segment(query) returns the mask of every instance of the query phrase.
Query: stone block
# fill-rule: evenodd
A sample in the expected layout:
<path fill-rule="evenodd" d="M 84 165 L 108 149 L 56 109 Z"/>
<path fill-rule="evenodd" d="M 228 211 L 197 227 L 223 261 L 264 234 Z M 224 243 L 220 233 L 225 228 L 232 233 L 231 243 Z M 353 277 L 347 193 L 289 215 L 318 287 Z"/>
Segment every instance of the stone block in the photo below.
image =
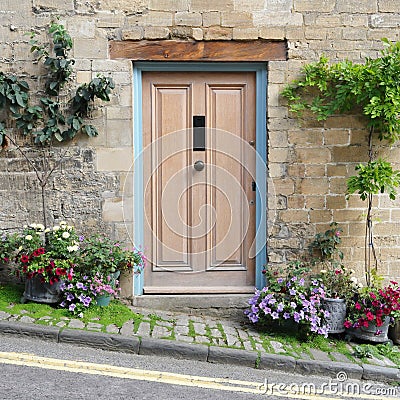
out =
<path fill-rule="evenodd" d="M 340 195 L 331 195 L 326 197 L 326 207 L 330 209 L 342 209 L 346 207 L 346 201 L 344 193 L 343 195 L 338 194 Z"/>
<path fill-rule="evenodd" d="M 203 40 L 204 36 L 204 34 L 203 29 L 199 28 L 193 28 L 192 33 L 193 39 L 199 41 Z"/>
<path fill-rule="evenodd" d="M 131 28 L 122 30 L 122 40 L 139 40 L 143 38 L 144 32 L 142 27 L 133 27 Z"/>
<path fill-rule="evenodd" d="M 281 12 L 279 11 L 291 12 L 293 4 L 293 0 L 267 0 L 264 9 L 268 12 Z"/>
<path fill-rule="evenodd" d="M 75 18 L 69 22 L 68 20 L 67 29 L 72 38 L 79 38 L 77 39 L 86 38 L 95 38 L 95 33 L 96 23 L 94 19 L 84 18 Z"/>
<path fill-rule="evenodd" d="M 341 13 L 357 14 L 358 13 L 362 14 L 367 13 L 372 13 L 377 12 L 377 2 L 368 0 L 336 0 L 336 12 Z"/>
<path fill-rule="evenodd" d="M 122 12 L 120 11 L 127 12 L 136 13 L 143 12 L 147 8 L 148 4 L 148 0 L 103 0 L 97 5 L 100 10 L 113 11 Z"/>
<path fill-rule="evenodd" d="M 108 119 L 106 124 L 107 128 L 107 140 L 106 142 L 107 146 L 111 147 L 115 146 L 119 147 L 128 146 L 132 146 L 133 135 L 132 134 L 132 124 L 131 120 L 113 119 Z"/>
<path fill-rule="evenodd" d="M 203 25 L 205 27 L 215 26 L 219 26 L 221 22 L 221 13 L 216 11 L 212 12 L 206 12 L 202 13 Z"/>
<path fill-rule="evenodd" d="M 117 222 L 132 221 L 131 210 L 122 198 L 113 198 L 109 199 L 105 199 L 103 203 L 103 208 L 102 217 L 105 222 Z"/>
<path fill-rule="evenodd" d="M 153 40 L 158 39 L 165 39 L 169 38 L 170 34 L 170 32 L 168 28 L 158 27 L 145 27 L 144 32 L 144 38 L 147 39 Z"/>
<path fill-rule="evenodd" d="M 147 25 L 153 27 L 161 27 L 172 26 L 173 22 L 173 13 L 171 12 L 157 11 L 151 11 L 143 15 L 143 17 L 139 20 L 139 24 L 142 25 Z"/>
<path fill-rule="evenodd" d="M 96 164 L 98 171 L 129 171 L 133 166 L 133 158 L 132 149 L 129 147 L 116 148 L 102 148 L 97 150 Z"/>
<path fill-rule="evenodd" d="M 370 23 L 371 27 L 376 28 L 398 28 L 400 25 L 400 18 L 399 14 L 392 15 L 388 14 L 386 15 L 378 14 L 376 15 L 372 15 L 370 18 Z"/>
<path fill-rule="evenodd" d="M 171 11 L 187 11 L 189 8 L 189 0 L 150 0 L 149 7 L 150 10 Z"/>
<path fill-rule="evenodd" d="M 360 379 L 363 374 L 363 368 L 356 364 L 336 362 L 328 362 L 312 360 L 307 360 L 301 359 L 296 361 L 295 373 L 297 373 L 309 375 L 309 374 L 318 375 L 320 374 L 330 376 L 331 378 L 335 378 L 339 372 L 346 372 L 348 379 Z"/>
<path fill-rule="evenodd" d="M 231 364 L 250 367 L 254 368 L 258 355 L 258 353 L 254 351 L 250 351 L 228 348 L 210 346 L 209 352 L 208 361 L 212 363 Z"/>
<path fill-rule="evenodd" d="M 139 352 L 140 355 L 149 355 L 164 356 L 171 357 L 179 359 L 186 359 L 200 361 L 207 361 L 208 353 L 208 347 L 200 345 L 185 343 L 179 343 L 175 341 L 167 340 L 142 338 L 140 347 Z"/>
<path fill-rule="evenodd" d="M 90 332 L 67 329 L 60 331 L 59 340 L 60 343 L 67 343 L 82 346 L 92 347 L 104 350 L 119 351 L 121 352 L 138 354 L 139 348 L 139 338 L 135 337 L 128 337 L 120 335 L 111 334 L 107 334 L 99 332 Z"/>
<path fill-rule="evenodd" d="M 72 0 L 33 0 L 33 7 L 40 9 L 47 9 L 45 10 L 51 9 L 59 11 L 70 11 L 74 10 L 74 1 Z M 3 9 L 3 4 L 2 7 Z"/>
<path fill-rule="evenodd" d="M 253 24 L 252 18 L 252 14 L 249 12 L 238 12 L 234 11 L 236 12 L 222 12 L 221 17 L 221 25 L 225 27 L 251 27 Z"/>
<path fill-rule="evenodd" d="M 296 365 L 296 361 L 293 357 L 273 354 L 261 354 L 259 369 L 264 369 L 279 370 L 284 371 L 288 373 L 293 373 Z"/>
<path fill-rule="evenodd" d="M 331 210 L 310 210 L 310 223 L 330 223 L 332 220 L 332 214 Z"/>
<path fill-rule="evenodd" d="M 390 13 L 398 13 L 399 11 L 399 5 L 397 0 L 380 0 L 378 3 L 378 10 L 379 12 Z"/>
<path fill-rule="evenodd" d="M 0 333 L 2 334 L 15 335 L 29 338 L 34 337 L 39 338 L 43 340 L 58 341 L 59 332 L 59 328 L 49 326 L 35 325 L 30 323 L 26 324 L 20 322 L 4 321 L 0 321 Z"/>
<path fill-rule="evenodd" d="M 233 40 L 249 40 L 258 39 L 258 28 L 233 28 Z"/>
<path fill-rule="evenodd" d="M 234 10 L 237 11 L 246 11 L 253 10 L 251 11 L 259 10 L 263 10 L 265 6 L 265 0 L 234 0 Z"/>
<path fill-rule="evenodd" d="M 297 192 L 303 194 L 307 195 L 308 194 L 324 194 L 328 193 L 329 189 L 329 182 L 327 178 L 305 178 L 301 180 L 297 186 Z"/>
<path fill-rule="evenodd" d="M 267 27 L 260 27 L 259 33 L 259 37 L 263 39 L 279 40 L 283 40 L 285 37 L 285 27 L 277 26 L 271 26 Z"/>
<path fill-rule="evenodd" d="M 28 14 L 32 12 L 32 6 L 31 1 L 28 1 L 18 2 L 14 0 L 2 0 L 1 5 L 1 10 L 4 12 L 17 12 L 21 14 Z M 35 2 L 41 3 L 41 1 L 37 0 L 39 1 L 34 1 L 34 5 L 36 6 Z M 70 4 L 71 3 L 73 2 L 70 0 Z"/>
<path fill-rule="evenodd" d="M 299 210 L 281 210 L 283 211 L 279 211 L 279 217 L 282 222 L 289 222 L 294 223 L 305 222 L 309 222 L 309 216 L 307 211 Z"/>
<path fill-rule="evenodd" d="M 177 12 L 175 15 L 175 24 L 178 25 L 182 25 L 186 26 L 197 27 L 202 25 L 202 16 L 200 13 L 196 12 Z"/>
<path fill-rule="evenodd" d="M 77 71 L 76 74 L 76 82 L 79 84 L 88 83 L 91 81 L 92 77 L 92 73 L 89 71 Z"/>
<path fill-rule="evenodd" d="M 230 28 L 225 28 L 217 26 L 213 27 L 211 27 L 206 30 L 204 34 L 204 39 L 207 40 L 231 40 L 232 38 L 232 29 Z"/>
<path fill-rule="evenodd" d="M 201 11 L 199 12 L 208 11 L 229 11 L 234 9 L 234 0 L 221 0 L 217 1 L 203 0 L 191 0 L 190 6 L 190 10 L 193 11 Z"/>
<path fill-rule="evenodd" d="M 296 149 L 296 153 L 298 162 L 305 163 L 312 163 L 316 164 L 321 163 L 327 163 L 331 161 L 331 153 L 328 149 L 324 148 L 300 148 Z"/>
<path fill-rule="evenodd" d="M 116 73 L 126 72 L 130 74 L 132 69 L 132 65 L 131 61 L 127 60 L 93 60 L 92 65 L 92 71 L 96 72 L 100 72 L 109 74 L 111 73 L 118 72 Z M 112 76 L 113 78 L 113 73 Z"/>
<path fill-rule="evenodd" d="M 124 19 L 125 19 L 124 15 L 120 14 L 112 14 L 108 12 L 99 12 L 95 15 L 97 16 L 96 25 L 99 28 L 118 28 L 124 25 Z"/>
<path fill-rule="evenodd" d="M 383 382 L 395 382 L 400 380 L 400 370 L 397 368 L 391 368 L 366 364 L 362 365 L 363 370 L 362 379 Z"/>
<path fill-rule="evenodd" d="M 253 13 L 253 20 L 254 26 L 259 27 L 268 27 L 270 26 L 275 27 L 280 26 L 301 27 L 303 26 L 303 15 L 300 13 L 296 13 L 281 11 L 273 12 L 261 11 L 257 11 Z M 303 29 L 300 30 L 303 31 Z"/>
<path fill-rule="evenodd" d="M 324 12 L 332 12 L 334 9 L 336 4 L 336 0 L 294 0 L 294 9 L 295 11 L 306 12 L 315 12 L 316 10 L 320 10 Z"/>
<path fill-rule="evenodd" d="M 73 50 L 75 58 L 94 59 L 99 58 L 108 58 L 108 43 L 106 39 L 100 38 L 91 39 L 85 38 L 75 38 L 74 41 L 74 50 Z"/>

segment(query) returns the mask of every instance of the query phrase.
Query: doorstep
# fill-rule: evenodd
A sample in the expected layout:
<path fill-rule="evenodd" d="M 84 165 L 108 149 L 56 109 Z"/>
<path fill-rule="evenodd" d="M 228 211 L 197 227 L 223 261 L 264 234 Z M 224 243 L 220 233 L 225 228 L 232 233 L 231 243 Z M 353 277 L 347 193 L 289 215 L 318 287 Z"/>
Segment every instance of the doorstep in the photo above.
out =
<path fill-rule="evenodd" d="M 216 317 L 234 319 L 237 321 L 241 321 L 245 320 L 244 311 L 248 306 L 248 299 L 252 296 L 248 294 L 205 294 L 201 295 L 197 294 L 166 295 L 147 295 L 135 296 L 132 301 L 132 305 L 139 308 L 168 311 L 182 313 L 197 315 L 204 315 Z"/>

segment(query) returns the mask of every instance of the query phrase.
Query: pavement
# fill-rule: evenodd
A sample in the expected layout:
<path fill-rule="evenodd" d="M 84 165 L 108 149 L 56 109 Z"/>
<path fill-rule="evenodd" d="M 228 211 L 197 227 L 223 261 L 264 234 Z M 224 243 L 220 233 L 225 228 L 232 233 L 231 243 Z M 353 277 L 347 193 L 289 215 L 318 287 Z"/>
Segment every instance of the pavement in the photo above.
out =
<path fill-rule="evenodd" d="M 108 350 L 144 355 L 153 355 L 223 364 L 230 364 L 268 370 L 281 370 L 287 373 L 295 373 L 305 375 L 320 375 L 332 378 L 343 376 L 350 379 L 361 379 L 385 382 L 400 382 L 400 370 L 391 360 L 383 356 L 379 358 L 374 357 L 361 360 L 351 355 L 344 355 L 333 346 L 328 352 L 309 347 L 300 346 L 298 342 L 282 341 L 272 336 L 267 336 L 245 321 L 231 320 L 219 317 L 168 312 L 159 310 L 139 309 L 135 307 L 133 311 L 142 315 L 141 320 L 129 320 L 119 327 L 113 324 L 103 326 L 96 319 L 86 323 L 79 319 L 65 317 L 54 322 L 49 315 L 34 319 L 22 311 L 18 315 L 0 311 L 0 335 L 15 335 Z M 353 354 L 355 343 L 347 343 L 349 354 Z"/>

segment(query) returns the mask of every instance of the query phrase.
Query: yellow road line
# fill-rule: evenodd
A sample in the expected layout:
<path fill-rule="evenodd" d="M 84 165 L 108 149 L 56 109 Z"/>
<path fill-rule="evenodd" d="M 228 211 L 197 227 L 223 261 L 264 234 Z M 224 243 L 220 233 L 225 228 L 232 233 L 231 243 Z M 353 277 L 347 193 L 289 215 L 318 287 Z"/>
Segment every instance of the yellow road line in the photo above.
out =
<path fill-rule="evenodd" d="M 111 365 L 59 359 L 37 356 L 32 354 L 11 352 L 0 352 L 0 364 L 8 364 L 42 368 L 45 369 L 66 371 L 68 372 L 107 376 L 126 379 L 156 382 L 168 384 L 203 388 L 226 391 L 249 393 L 262 395 L 271 394 L 278 397 L 283 397 L 295 399 L 330 400 L 337 400 L 339 397 L 327 397 L 324 395 L 332 395 L 336 394 L 332 392 L 327 392 L 322 396 L 305 393 L 287 394 L 276 392 L 273 384 L 264 385 L 258 382 L 253 382 L 223 378 L 217 378 L 173 373 L 167 372 L 148 370 L 120 367 Z M 364 399 L 376 399 L 381 400 L 382 396 L 376 396 L 364 394 L 360 394 L 356 397 Z M 342 393 L 340 398 L 351 396 Z"/>

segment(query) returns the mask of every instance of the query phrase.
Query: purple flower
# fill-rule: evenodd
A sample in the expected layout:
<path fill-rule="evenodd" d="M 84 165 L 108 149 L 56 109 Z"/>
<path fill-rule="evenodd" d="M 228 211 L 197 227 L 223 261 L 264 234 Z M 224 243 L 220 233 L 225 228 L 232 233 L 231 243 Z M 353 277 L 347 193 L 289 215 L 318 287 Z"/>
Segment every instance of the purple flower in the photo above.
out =
<path fill-rule="evenodd" d="M 292 296 L 296 295 L 297 291 L 294 289 L 290 289 L 289 292 L 290 295 Z"/>
<path fill-rule="evenodd" d="M 296 323 L 300 323 L 299 322 L 301 318 L 299 313 L 297 312 L 296 311 L 293 315 L 294 320 Z"/>
<path fill-rule="evenodd" d="M 64 301 L 60 303 L 60 307 L 65 307 L 66 305 L 66 303 Z"/>
<path fill-rule="evenodd" d="M 268 302 L 269 305 L 272 305 L 276 303 L 276 299 L 275 298 L 271 298 Z"/>
<path fill-rule="evenodd" d="M 82 242 L 86 239 L 85 238 L 82 234 L 80 237 L 79 235 L 79 241 Z"/>
<path fill-rule="evenodd" d="M 73 294 L 69 293 L 68 293 L 67 297 L 67 301 L 72 302 L 70 301 L 74 300 L 74 298 Z"/>
<path fill-rule="evenodd" d="M 272 312 L 271 315 L 272 319 L 278 319 L 279 318 L 279 314 L 276 312 Z"/>
<path fill-rule="evenodd" d="M 284 308 L 284 304 L 283 303 L 279 303 L 277 307 L 277 312 L 282 312 Z"/>
<path fill-rule="evenodd" d="M 289 319 L 291 317 L 289 313 L 285 312 L 283 315 L 284 320 L 285 319 Z"/>
<path fill-rule="evenodd" d="M 281 284 L 281 282 L 282 284 L 284 280 L 283 279 L 283 278 L 278 278 L 277 281 L 277 283 Z"/>
<path fill-rule="evenodd" d="M 298 305 L 294 302 L 291 302 L 290 304 L 291 308 L 295 309 L 297 306 Z"/>
<path fill-rule="evenodd" d="M 272 312 L 271 308 L 267 307 L 266 306 L 263 310 L 266 315 L 271 314 L 271 310 Z"/>
<path fill-rule="evenodd" d="M 75 310 L 76 306 L 76 304 L 70 304 L 69 309 L 69 311 L 73 312 Z"/>

